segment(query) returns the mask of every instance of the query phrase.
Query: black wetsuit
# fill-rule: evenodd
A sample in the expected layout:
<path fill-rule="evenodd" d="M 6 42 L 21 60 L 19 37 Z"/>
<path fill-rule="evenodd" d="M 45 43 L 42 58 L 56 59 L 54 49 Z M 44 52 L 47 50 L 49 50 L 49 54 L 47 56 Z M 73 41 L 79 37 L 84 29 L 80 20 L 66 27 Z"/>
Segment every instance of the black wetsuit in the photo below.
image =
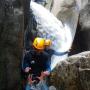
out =
<path fill-rule="evenodd" d="M 27 53 L 25 54 L 23 60 L 22 64 L 22 68 L 24 71 L 26 67 L 31 67 L 32 70 L 31 70 L 33 74 L 38 75 L 36 76 L 40 76 L 40 75 L 42 71 L 47 71 L 45 70 L 50 71 L 51 71 L 50 67 L 51 61 L 51 54 L 53 53 L 47 53 L 49 52 L 45 51 L 39 53 L 36 51 L 32 49 L 33 50 L 31 50 Z"/>

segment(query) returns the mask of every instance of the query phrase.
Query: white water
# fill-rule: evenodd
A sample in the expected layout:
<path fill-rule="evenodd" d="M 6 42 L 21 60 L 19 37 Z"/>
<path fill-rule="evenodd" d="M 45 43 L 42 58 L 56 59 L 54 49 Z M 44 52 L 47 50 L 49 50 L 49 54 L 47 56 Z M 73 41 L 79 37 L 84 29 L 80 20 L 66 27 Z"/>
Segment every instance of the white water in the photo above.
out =
<path fill-rule="evenodd" d="M 55 50 L 57 52 L 64 52 L 68 51 L 71 47 L 75 33 L 76 29 L 76 26 L 75 25 L 77 24 L 71 26 L 70 28 L 70 25 L 68 23 L 64 23 L 64 26 L 61 21 L 56 18 L 55 16 L 42 6 L 32 1 L 31 4 L 31 8 L 35 17 L 36 21 L 37 21 L 38 25 L 37 24 L 38 35 L 45 38 L 50 38 L 52 40 L 52 44 L 51 48 Z M 51 69 L 53 69 L 57 64 L 58 63 L 63 60 L 64 60 L 69 56 L 67 54 L 60 56 L 52 55 L 51 60 Z M 72 26 L 73 26 L 74 31 L 72 33 Z M 77 16 L 75 18 L 79 16 L 77 14 Z"/>

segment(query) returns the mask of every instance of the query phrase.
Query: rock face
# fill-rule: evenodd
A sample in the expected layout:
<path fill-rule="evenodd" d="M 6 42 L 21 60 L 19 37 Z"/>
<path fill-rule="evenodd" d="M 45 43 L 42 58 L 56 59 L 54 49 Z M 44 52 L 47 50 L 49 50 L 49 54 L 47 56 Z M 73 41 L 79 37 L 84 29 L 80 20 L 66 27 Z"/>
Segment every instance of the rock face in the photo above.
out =
<path fill-rule="evenodd" d="M 73 45 L 72 49 L 73 49 L 71 53 L 74 54 L 80 52 L 82 52 L 86 50 L 90 50 L 90 41 L 89 43 L 90 39 L 90 2 L 88 2 L 88 3 L 80 12 L 80 14 L 78 22 L 77 30 Z"/>
<path fill-rule="evenodd" d="M 67 10 L 67 8 L 71 8 L 76 5 L 78 6 L 76 7 L 80 10 L 84 8 L 85 6 L 89 1 L 90 0 L 52 0 L 51 11 L 55 16 L 59 15 L 57 14 L 63 11 Z"/>
<path fill-rule="evenodd" d="M 65 61 L 64 61 L 57 65 L 57 66 L 53 71 L 51 75 L 50 80 L 51 85 L 56 87 L 56 90 L 90 90 L 90 51 L 88 52 L 84 52 L 70 57 Z"/>
<path fill-rule="evenodd" d="M 20 84 L 20 62 L 22 53 L 23 43 L 23 15 L 21 6 L 21 2 L 20 0 L 16 1 L 18 0 L 0 0 L 0 90 L 17 90 L 19 88 Z"/>
<path fill-rule="evenodd" d="M 90 41 L 89 43 L 90 39 L 90 3 L 88 3 L 85 8 L 81 10 L 80 14 L 79 25 L 80 25 L 79 28 L 80 32 L 79 32 L 81 37 L 79 38 L 80 40 L 78 41 L 80 41 L 80 45 L 82 45 L 81 49 L 82 51 L 86 50 L 90 50 Z M 84 42 L 82 41 L 81 40 L 84 40 Z"/>

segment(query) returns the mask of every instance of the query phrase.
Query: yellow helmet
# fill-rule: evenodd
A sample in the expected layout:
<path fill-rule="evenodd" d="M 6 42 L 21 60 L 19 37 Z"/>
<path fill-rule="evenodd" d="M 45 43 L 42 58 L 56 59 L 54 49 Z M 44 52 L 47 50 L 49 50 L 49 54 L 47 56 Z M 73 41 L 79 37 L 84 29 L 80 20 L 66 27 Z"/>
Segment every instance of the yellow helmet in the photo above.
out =
<path fill-rule="evenodd" d="M 45 44 L 45 40 L 42 38 L 36 37 L 33 43 L 33 45 L 36 49 L 43 50 L 45 47 L 44 42 Z"/>
<path fill-rule="evenodd" d="M 38 37 L 36 37 L 33 43 L 33 46 L 37 49 L 42 50 L 46 47 L 44 46 L 50 46 L 51 44 L 51 40 L 50 39 L 46 39 Z"/>
<path fill-rule="evenodd" d="M 46 39 L 45 41 L 45 45 L 48 46 L 50 46 L 52 42 L 51 41 L 50 39 Z"/>

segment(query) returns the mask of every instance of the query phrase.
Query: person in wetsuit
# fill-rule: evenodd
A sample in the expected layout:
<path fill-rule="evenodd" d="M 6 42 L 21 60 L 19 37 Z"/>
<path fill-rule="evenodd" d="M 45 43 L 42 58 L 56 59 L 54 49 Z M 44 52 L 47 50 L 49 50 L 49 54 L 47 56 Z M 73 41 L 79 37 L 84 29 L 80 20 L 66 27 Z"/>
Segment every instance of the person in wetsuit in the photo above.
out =
<path fill-rule="evenodd" d="M 33 76 L 31 76 L 35 78 L 34 79 L 30 77 L 29 76 L 28 79 L 28 85 L 27 85 L 25 90 L 31 90 L 30 87 L 31 89 L 30 85 L 37 79 L 41 80 L 42 79 L 46 76 L 48 76 L 49 75 L 51 70 L 50 66 L 51 62 L 51 56 L 53 53 L 52 49 L 50 52 L 49 47 L 51 44 L 51 40 L 50 39 L 46 39 L 38 37 L 36 37 L 33 42 L 32 46 L 29 51 L 25 53 L 23 60 L 22 67 L 23 71 L 28 74 L 28 77 L 29 75 L 30 72 Z M 49 90 L 47 88 L 43 88 L 43 90 Z"/>

